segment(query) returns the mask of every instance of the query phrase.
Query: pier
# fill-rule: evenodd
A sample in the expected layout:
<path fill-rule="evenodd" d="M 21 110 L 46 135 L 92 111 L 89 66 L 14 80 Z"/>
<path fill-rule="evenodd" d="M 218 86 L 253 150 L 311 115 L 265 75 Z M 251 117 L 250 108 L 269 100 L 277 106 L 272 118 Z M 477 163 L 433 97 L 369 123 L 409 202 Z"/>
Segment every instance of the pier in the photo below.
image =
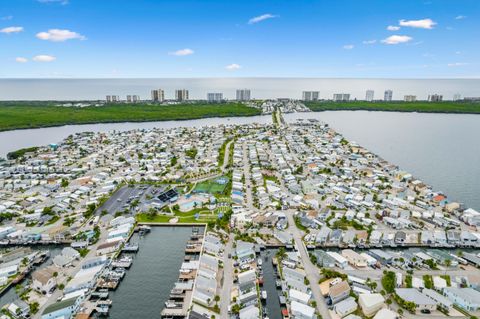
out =
<path fill-rule="evenodd" d="M 195 262 L 199 260 L 202 251 L 203 243 L 203 239 L 205 235 L 206 228 L 203 226 L 203 232 L 197 227 L 192 228 L 192 233 L 185 248 L 185 255 L 178 279 L 170 293 L 169 300 L 165 302 L 165 306 L 161 312 L 161 318 L 166 319 L 182 319 L 187 317 L 189 309 L 191 305 L 194 288 L 197 275 L 198 267 Z"/>

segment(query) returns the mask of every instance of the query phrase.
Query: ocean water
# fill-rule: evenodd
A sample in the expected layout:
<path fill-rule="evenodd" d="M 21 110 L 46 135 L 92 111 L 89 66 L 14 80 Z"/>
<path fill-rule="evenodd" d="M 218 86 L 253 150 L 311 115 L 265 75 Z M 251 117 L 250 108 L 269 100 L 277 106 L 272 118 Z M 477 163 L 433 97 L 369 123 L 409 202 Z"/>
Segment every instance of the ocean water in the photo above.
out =
<path fill-rule="evenodd" d="M 351 98 L 364 99 L 366 89 L 375 90 L 375 99 L 383 99 L 383 94 L 386 89 L 393 89 L 393 98 L 400 100 L 407 94 L 417 95 L 418 99 L 426 99 L 428 95 L 434 93 L 443 94 L 445 99 L 452 99 L 454 94 L 458 93 L 464 96 L 480 96 L 480 79 L 350 79 L 328 78 L 187 78 L 156 79 L 147 79 L 0 79 L 0 100 L 84 100 L 105 99 L 105 95 L 118 95 L 124 99 L 128 93 L 138 95 L 143 99 L 149 99 L 151 89 L 158 88 L 164 88 L 167 99 L 174 98 L 174 90 L 182 88 L 189 89 L 190 99 L 205 99 L 207 92 L 222 92 L 225 98 L 231 99 L 235 98 L 235 89 L 246 88 L 251 89 L 252 97 L 261 99 L 282 97 L 291 98 L 300 98 L 303 90 L 319 90 L 321 98 L 332 98 L 334 93 L 351 93 Z"/>

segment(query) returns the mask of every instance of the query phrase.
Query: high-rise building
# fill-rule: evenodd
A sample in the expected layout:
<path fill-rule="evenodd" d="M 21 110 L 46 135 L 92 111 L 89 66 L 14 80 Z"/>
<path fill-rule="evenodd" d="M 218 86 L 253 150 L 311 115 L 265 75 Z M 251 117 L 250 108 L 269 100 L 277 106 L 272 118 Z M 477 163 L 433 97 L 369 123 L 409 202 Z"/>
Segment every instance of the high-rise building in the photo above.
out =
<path fill-rule="evenodd" d="M 342 102 L 349 101 L 350 99 L 350 94 L 340 93 L 338 93 L 333 95 L 333 100 L 336 102 Z"/>
<path fill-rule="evenodd" d="M 222 102 L 223 100 L 223 93 L 207 93 L 207 101 L 210 102 Z"/>
<path fill-rule="evenodd" d="M 432 94 L 428 96 L 428 101 L 431 102 L 441 102 L 443 99 L 443 95 L 436 94 Z"/>
<path fill-rule="evenodd" d="M 457 101 L 461 100 L 461 94 L 457 93 L 456 92 L 453 96 L 453 101 Z"/>
<path fill-rule="evenodd" d="M 106 103 L 111 103 L 112 102 L 112 98 L 111 95 L 106 95 Z"/>
<path fill-rule="evenodd" d="M 374 91 L 372 90 L 367 90 L 366 92 L 366 96 L 365 100 L 369 102 L 372 102 L 374 99 Z"/>
<path fill-rule="evenodd" d="M 239 101 L 249 101 L 251 97 L 251 91 L 248 89 L 240 89 L 236 90 L 236 100 Z"/>
<path fill-rule="evenodd" d="M 189 91 L 185 89 L 179 89 L 175 90 L 175 99 L 178 101 L 185 101 L 189 99 Z"/>
<path fill-rule="evenodd" d="M 126 98 L 127 103 L 132 103 L 132 95 L 127 95 L 127 100 Z"/>
<path fill-rule="evenodd" d="M 389 102 L 392 101 L 393 97 L 393 91 L 391 90 L 385 90 L 384 95 L 384 101 L 385 101 Z"/>
<path fill-rule="evenodd" d="M 120 99 L 118 95 L 107 95 L 106 98 L 106 103 L 113 103 L 120 102 Z"/>
<path fill-rule="evenodd" d="M 318 91 L 303 91 L 302 94 L 302 100 L 305 101 L 317 101 L 319 100 L 319 96 L 320 92 Z"/>
<path fill-rule="evenodd" d="M 151 100 L 154 102 L 163 102 L 165 98 L 164 95 L 164 90 L 162 89 L 153 89 L 155 90 L 151 90 Z"/>
<path fill-rule="evenodd" d="M 415 102 L 417 98 L 416 95 L 404 95 L 404 101 L 407 102 Z"/>

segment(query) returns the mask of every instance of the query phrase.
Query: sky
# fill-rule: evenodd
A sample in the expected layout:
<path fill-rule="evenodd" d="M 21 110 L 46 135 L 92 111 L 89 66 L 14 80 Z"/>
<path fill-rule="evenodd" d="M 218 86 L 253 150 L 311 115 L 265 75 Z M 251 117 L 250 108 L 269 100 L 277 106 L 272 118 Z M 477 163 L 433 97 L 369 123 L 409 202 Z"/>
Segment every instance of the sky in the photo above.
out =
<path fill-rule="evenodd" d="M 480 78 L 480 0 L 295 0 L 223 0 L 186 1 L 179 0 L 0 0 L 0 78 L 185 78 L 208 77 L 308 77 L 373 78 Z"/>

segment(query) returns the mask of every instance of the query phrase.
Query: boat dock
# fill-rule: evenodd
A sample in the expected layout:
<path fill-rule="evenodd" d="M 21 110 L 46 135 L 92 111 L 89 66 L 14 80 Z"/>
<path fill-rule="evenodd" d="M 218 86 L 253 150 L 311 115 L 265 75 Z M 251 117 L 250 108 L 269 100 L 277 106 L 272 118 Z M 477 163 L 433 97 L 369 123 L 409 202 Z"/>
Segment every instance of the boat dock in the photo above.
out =
<path fill-rule="evenodd" d="M 199 260 L 202 249 L 204 233 L 200 233 L 200 230 L 195 226 L 185 248 L 185 255 L 178 279 L 170 293 L 169 300 L 165 302 L 165 306 L 161 312 L 161 318 L 166 319 L 182 319 L 187 317 L 192 300 L 195 281 L 197 274 L 197 267 L 195 261 Z"/>

